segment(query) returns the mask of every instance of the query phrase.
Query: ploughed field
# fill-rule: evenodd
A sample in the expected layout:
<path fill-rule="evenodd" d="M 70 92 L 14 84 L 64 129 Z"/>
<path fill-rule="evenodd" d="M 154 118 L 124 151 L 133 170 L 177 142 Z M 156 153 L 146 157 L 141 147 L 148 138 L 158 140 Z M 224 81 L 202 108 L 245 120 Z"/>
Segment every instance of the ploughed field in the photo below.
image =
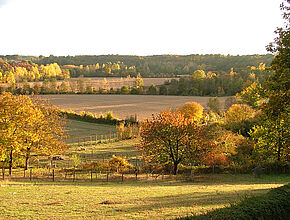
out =
<path fill-rule="evenodd" d="M 123 119 L 127 118 L 136 114 L 138 120 L 150 119 L 152 115 L 171 108 L 175 109 L 187 102 L 199 102 L 205 109 L 207 102 L 208 104 L 209 97 L 187 96 L 175 96 L 141 95 L 80 95 L 76 94 L 74 95 L 42 95 L 41 98 L 49 99 L 51 103 L 57 106 L 62 109 L 68 110 L 72 110 L 76 112 L 84 111 L 99 114 L 103 113 L 104 114 L 109 111 L 112 111 L 114 116 Z M 219 99 L 223 108 L 224 102 L 227 97 L 220 97 Z"/>

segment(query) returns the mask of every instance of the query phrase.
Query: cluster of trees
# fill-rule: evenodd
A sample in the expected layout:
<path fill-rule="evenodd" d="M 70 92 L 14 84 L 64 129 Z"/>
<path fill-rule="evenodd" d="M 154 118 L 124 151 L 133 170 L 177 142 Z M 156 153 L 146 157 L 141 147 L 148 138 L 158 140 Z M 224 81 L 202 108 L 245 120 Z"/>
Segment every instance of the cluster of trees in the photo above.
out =
<path fill-rule="evenodd" d="M 126 65 L 122 62 L 119 61 L 115 63 L 110 62 L 104 63 L 101 65 L 98 63 L 90 65 L 85 65 L 87 66 L 81 65 L 77 66 L 72 64 L 68 65 L 64 65 L 61 67 L 65 70 L 69 70 L 71 77 L 78 77 L 82 75 L 88 77 L 100 77 L 104 76 L 109 77 L 113 76 L 116 77 L 116 76 L 121 77 L 128 76 L 128 75 L 136 77 L 137 73 L 136 67 L 134 66 L 128 66 Z"/>
<path fill-rule="evenodd" d="M 0 58 L 0 83 L 16 84 L 14 83 L 18 82 L 37 81 L 42 81 L 42 80 L 54 78 L 59 79 L 66 79 L 70 77 L 70 74 L 68 70 L 62 70 L 58 64 L 57 63 L 53 63 L 45 65 L 41 65 L 39 66 L 31 61 L 27 62 L 28 61 L 24 62 L 6 61 Z"/>
<path fill-rule="evenodd" d="M 157 89 L 155 85 L 151 85 L 147 90 L 144 87 L 143 79 L 139 73 L 136 78 L 127 77 L 126 79 L 121 78 L 113 81 L 112 84 L 123 85 L 122 87 L 118 88 L 119 87 L 114 88 L 110 85 L 109 81 L 105 78 L 101 81 L 95 86 L 83 77 L 79 77 L 75 79 L 66 79 L 58 82 L 56 78 L 45 79 L 43 82 L 36 82 L 28 83 L 30 82 L 16 83 L 11 84 L 8 86 L 0 86 L 0 92 L 10 92 L 14 94 L 157 94 Z"/>
<path fill-rule="evenodd" d="M 242 91 L 246 87 L 255 82 L 263 83 L 272 73 L 272 72 L 265 68 L 265 63 L 260 63 L 257 68 L 253 66 L 247 68 L 240 72 L 235 72 L 233 68 L 227 73 L 223 72 L 218 74 L 211 71 L 206 73 L 205 71 L 201 70 L 195 70 L 191 75 L 181 77 L 179 80 L 173 79 L 169 82 L 168 82 L 160 88 L 163 94 L 177 95 L 212 96 L 231 96 Z"/>
<path fill-rule="evenodd" d="M 28 161 L 32 154 L 45 155 L 49 156 L 51 160 L 53 155 L 62 153 L 66 149 L 66 144 L 64 143 L 65 133 L 65 129 L 64 127 L 65 121 L 58 109 L 41 100 L 28 97 L 30 96 L 20 95 L 16 96 L 9 93 L 3 93 L 0 97 L 0 160 L 2 165 L 9 164 L 10 175 L 14 160 L 23 161 L 24 159 L 25 169 L 27 169 Z"/>
<path fill-rule="evenodd" d="M 219 104 L 217 99 L 210 99 L 208 106 L 210 111 L 205 114 L 201 117 L 197 117 L 196 113 L 200 112 L 201 107 L 194 103 L 189 103 L 176 111 L 172 112 L 168 111 L 160 113 L 151 120 L 147 120 L 142 123 L 141 136 L 141 142 L 136 146 L 148 162 L 162 164 L 165 166 L 169 164 L 172 168 L 174 174 L 177 174 L 178 164 L 192 164 L 221 165 L 232 164 L 239 165 L 260 164 L 264 162 L 280 162 L 289 163 L 290 155 L 289 119 L 290 112 L 289 101 L 290 87 L 289 83 L 290 57 L 289 49 L 290 35 L 290 26 L 289 1 L 285 1 L 286 5 L 282 2 L 281 7 L 285 21 L 285 26 L 276 30 L 277 36 L 272 43 L 268 46 L 268 50 L 276 53 L 275 57 L 271 64 L 272 75 L 262 84 L 254 82 L 237 95 L 240 100 L 241 104 L 233 104 L 226 112 L 222 113 L 219 110 Z M 200 72 L 194 77 L 203 78 L 204 74 Z"/>

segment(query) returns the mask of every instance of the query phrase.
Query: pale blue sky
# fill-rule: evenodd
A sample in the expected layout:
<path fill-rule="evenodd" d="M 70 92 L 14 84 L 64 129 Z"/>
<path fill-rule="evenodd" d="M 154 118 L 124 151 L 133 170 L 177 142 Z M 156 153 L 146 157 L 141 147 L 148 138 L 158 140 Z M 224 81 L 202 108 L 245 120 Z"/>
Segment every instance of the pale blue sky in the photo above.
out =
<path fill-rule="evenodd" d="M 0 40 L 0 55 L 12 54 L 31 55 L 74 55 L 89 54 L 93 55 L 106 54 L 141 55 L 168 54 L 233 54 L 266 54 L 265 46 L 275 38 L 273 33 L 277 26 L 283 25 L 279 5 L 282 0 L 142 0 L 0 0 L 0 19 L 1 23 Z"/>

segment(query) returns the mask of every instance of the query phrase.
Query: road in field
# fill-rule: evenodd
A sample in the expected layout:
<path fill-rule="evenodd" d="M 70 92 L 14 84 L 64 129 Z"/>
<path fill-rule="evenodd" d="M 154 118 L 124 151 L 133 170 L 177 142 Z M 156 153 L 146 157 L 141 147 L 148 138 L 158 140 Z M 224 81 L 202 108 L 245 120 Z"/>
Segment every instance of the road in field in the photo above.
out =
<path fill-rule="evenodd" d="M 71 110 L 78 112 L 84 111 L 91 112 L 96 114 L 105 113 L 109 111 L 113 112 L 114 116 L 119 118 L 124 119 L 131 116 L 136 114 L 138 120 L 143 120 L 149 118 L 151 118 L 152 114 L 160 113 L 160 112 L 170 108 L 177 108 L 187 102 L 196 102 L 200 103 L 205 108 L 209 98 L 210 97 L 184 96 L 164 96 L 142 95 L 43 95 L 40 97 L 46 98 L 50 100 L 52 104 L 56 105 L 62 109 Z M 223 107 L 224 102 L 227 97 L 220 97 L 219 99 Z"/>

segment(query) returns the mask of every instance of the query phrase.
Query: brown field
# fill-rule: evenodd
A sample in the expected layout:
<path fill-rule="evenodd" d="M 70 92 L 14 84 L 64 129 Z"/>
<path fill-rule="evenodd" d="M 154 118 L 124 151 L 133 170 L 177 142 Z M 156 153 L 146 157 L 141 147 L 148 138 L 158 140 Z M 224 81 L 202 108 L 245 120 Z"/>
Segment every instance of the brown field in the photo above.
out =
<path fill-rule="evenodd" d="M 172 108 L 176 108 L 182 105 L 187 102 L 196 102 L 200 103 L 205 108 L 209 98 L 210 97 L 184 96 L 164 96 L 142 95 L 79 95 L 42 95 L 41 97 L 45 98 L 50 100 L 52 104 L 57 105 L 60 109 L 72 110 L 76 112 L 86 111 L 87 112 L 91 112 L 96 114 L 105 113 L 109 111 L 113 112 L 114 116 L 119 118 L 124 119 L 131 116 L 136 114 L 138 120 L 143 120 L 149 118 L 151 118 L 152 114 L 158 113 L 167 109 Z M 224 102 L 227 97 L 221 97 L 219 99 L 223 107 L 224 106 Z"/>

